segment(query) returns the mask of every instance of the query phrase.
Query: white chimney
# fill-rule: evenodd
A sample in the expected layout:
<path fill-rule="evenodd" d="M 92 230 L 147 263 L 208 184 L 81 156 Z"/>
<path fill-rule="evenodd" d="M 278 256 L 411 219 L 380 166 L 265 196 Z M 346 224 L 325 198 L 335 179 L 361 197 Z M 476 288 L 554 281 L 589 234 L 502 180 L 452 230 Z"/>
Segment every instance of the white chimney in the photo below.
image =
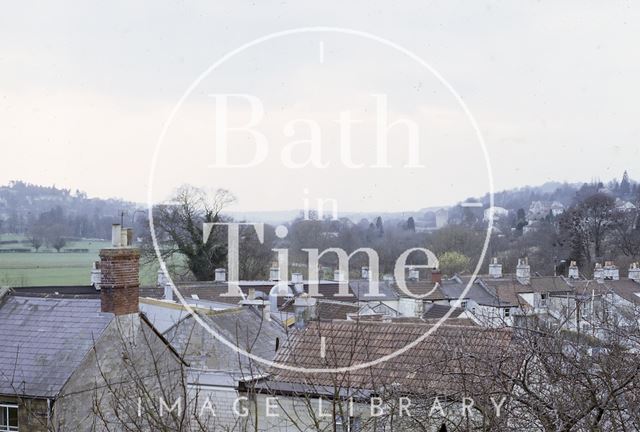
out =
<path fill-rule="evenodd" d="M 112 247 L 116 248 L 122 246 L 122 228 L 120 224 L 112 224 Z"/>
<path fill-rule="evenodd" d="M 516 277 L 520 283 L 524 284 L 528 284 L 530 281 L 530 267 L 528 263 L 528 257 L 518 259 L 518 264 L 516 268 Z"/>
<path fill-rule="evenodd" d="M 603 264 L 597 263 L 595 265 L 593 276 L 594 279 L 600 282 L 604 280 L 604 269 L 602 265 Z"/>
<path fill-rule="evenodd" d="M 316 318 L 317 312 L 317 300 L 314 298 L 306 294 L 302 294 L 301 296 L 295 298 L 294 303 L 295 327 L 298 329 L 303 329 L 308 321 Z"/>
<path fill-rule="evenodd" d="M 364 280 L 368 280 L 369 278 L 369 267 L 364 266 L 362 267 L 361 268 L 361 278 Z"/>
<path fill-rule="evenodd" d="M 628 278 L 636 282 L 640 283 L 640 265 L 636 262 L 635 262 L 630 265 L 628 273 Z"/>
<path fill-rule="evenodd" d="M 120 246 L 123 247 L 128 246 L 128 242 L 127 229 L 121 229 L 120 234 L 121 235 Z"/>
<path fill-rule="evenodd" d="M 166 279 L 164 271 L 161 269 L 160 268 L 157 272 L 157 287 L 164 287 L 165 283 L 166 283 Z"/>
<path fill-rule="evenodd" d="M 607 261 L 605 262 L 604 273 L 604 279 L 607 280 L 619 280 L 619 270 L 612 261 Z"/>
<path fill-rule="evenodd" d="M 489 276 L 493 278 L 502 278 L 502 264 L 498 263 L 498 259 L 494 257 L 489 265 Z"/>
<path fill-rule="evenodd" d="M 96 290 L 100 290 L 101 277 L 100 262 L 96 260 L 93 264 L 91 272 L 91 286 L 93 286 Z"/>
<path fill-rule="evenodd" d="M 413 267 L 409 267 L 408 274 L 408 279 L 412 281 L 418 281 L 419 279 L 419 270 Z"/>
<path fill-rule="evenodd" d="M 164 299 L 168 301 L 174 301 L 173 292 L 173 288 L 171 283 L 167 281 L 164 285 Z"/>
<path fill-rule="evenodd" d="M 226 281 L 226 269 L 224 268 L 216 268 L 215 271 L 215 276 L 214 281 L 217 282 L 222 282 Z"/>
<path fill-rule="evenodd" d="M 280 272 L 278 267 L 271 267 L 270 270 L 270 280 L 273 281 L 279 281 L 280 279 Z"/>
<path fill-rule="evenodd" d="M 266 321 L 271 321 L 271 306 L 270 301 L 264 301 L 262 310 L 263 316 L 263 320 Z M 276 312 L 277 310 L 277 305 L 276 307 Z"/>
<path fill-rule="evenodd" d="M 568 277 L 571 279 L 578 279 L 580 278 L 579 271 L 576 261 L 571 261 L 568 271 Z"/>
<path fill-rule="evenodd" d="M 343 282 L 344 280 L 344 276 L 340 270 L 335 270 L 333 276 L 333 280 L 337 282 Z"/>
<path fill-rule="evenodd" d="M 300 294 L 304 292 L 303 274 L 299 273 L 293 273 L 292 276 L 292 282 L 294 286 L 294 289 L 296 294 Z"/>

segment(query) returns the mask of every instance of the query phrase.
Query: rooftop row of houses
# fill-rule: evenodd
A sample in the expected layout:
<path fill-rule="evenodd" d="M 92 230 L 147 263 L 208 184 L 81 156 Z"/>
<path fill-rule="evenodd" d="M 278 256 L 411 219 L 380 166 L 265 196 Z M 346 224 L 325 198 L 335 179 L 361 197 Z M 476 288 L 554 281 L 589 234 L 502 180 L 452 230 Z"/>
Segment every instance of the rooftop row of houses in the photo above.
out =
<path fill-rule="evenodd" d="M 131 235 L 114 232 L 113 247 L 100 251 L 100 262 L 92 271 L 92 285 L 82 286 L 12 288 L 0 292 L 0 332 L 3 336 L 3 347 L 0 351 L 0 399 L 7 430 L 107 430 L 101 424 L 107 422 L 116 430 L 118 422 L 144 422 L 143 430 L 161 429 L 153 422 L 170 421 L 166 416 L 138 414 L 166 410 L 183 394 L 188 394 L 190 403 L 209 400 L 216 414 L 206 419 L 221 428 L 293 429 L 288 416 L 268 416 L 272 397 L 278 397 L 278 409 L 295 413 L 302 423 L 319 421 L 308 408 L 336 396 L 336 379 L 340 380 L 339 394 L 356 399 L 356 406 L 338 420 L 355 428 L 371 414 L 365 400 L 382 392 L 410 392 L 423 396 L 445 395 L 454 402 L 464 388 L 485 388 L 491 383 L 475 382 L 508 355 L 515 328 L 533 318 L 554 326 L 588 331 L 594 315 L 640 306 L 640 267 L 634 263 L 624 279 L 612 262 L 597 267 L 594 281 L 582 278 L 573 263 L 567 277 L 536 276 L 525 259 L 520 260 L 514 274 L 504 274 L 500 262 L 493 260 L 484 276 L 443 278 L 437 270 L 422 279 L 417 271 L 409 269 L 407 281 L 382 280 L 377 295 L 370 295 L 370 275 L 366 267 L 358 280 L 346 281 L 338 271 L 332 280 L 310 281 L 297 274 L 284 281 L 276 270 L 267 281 L 239 281 L 240 292 L 229 296 L 225 271 L 219 269 L 213 282 L 172 283 L 160 272 L 156 287 L 139 287 L 139 252 L 130 245 Z M 323 373 L 307 374 L 304 369 L 357 367 L 342 374 Z M 142 402 L 142 394 L 163 394 L 167 405 Z M 238 416 L 238 401 L 251 400 L 252 416 Z M 319 296 L 309 296 L 311 285 L 317 284 Z M 433 424 L 436 431 L 446 422 L 441 419 Z M 474 361 L 461 369 L 461 362 Z"/>

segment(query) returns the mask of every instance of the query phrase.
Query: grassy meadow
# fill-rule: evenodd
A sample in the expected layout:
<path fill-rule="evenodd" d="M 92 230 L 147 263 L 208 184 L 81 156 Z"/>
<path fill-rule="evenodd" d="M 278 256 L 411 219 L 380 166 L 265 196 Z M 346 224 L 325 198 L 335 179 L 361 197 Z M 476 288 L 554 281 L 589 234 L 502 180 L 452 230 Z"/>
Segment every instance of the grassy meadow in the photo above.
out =
<path fill-rule="evenodd" d="M 109 247 L 110 242 L 97 240 L 86 240 L 69 242 L 60 253 L 43 246 L 38 253 L 33 249 L 24 237 L 13 235 L 0 235 L 0 241 L 17 240 L 21 243 L 0 244 L 0 249 L 30 248 L 32 252 L 0 252 L 0 286 L 35 286 L 50 285 L 54 286 L 71 285 L 88 285 L 90 281 L 90 274 L 93 262 L 99 260 L 98 253 L 101 248 Z M 157 266 L 151 265 L 144 265 L 141 269 L 141 285 L 151 285 L 156 283 Z M 64 249 L 87 249 L 89 252 L 65 252 Z"/>

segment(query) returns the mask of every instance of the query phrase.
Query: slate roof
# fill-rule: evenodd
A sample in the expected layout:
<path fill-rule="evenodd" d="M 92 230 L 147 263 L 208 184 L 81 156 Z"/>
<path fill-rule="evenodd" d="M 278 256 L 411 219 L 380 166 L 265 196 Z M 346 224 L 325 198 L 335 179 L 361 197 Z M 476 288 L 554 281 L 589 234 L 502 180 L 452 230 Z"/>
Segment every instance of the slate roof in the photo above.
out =
<path fill-rule="evenodd" d="M 539 276 L 535 277 L 531 277 L 530 281 L 530 285 L 533 292 L 540 293 L 564 293 L 573 291 L 572 287 L 567 281 L 564 277 L 558 276 Z"/>
<path fill-rule="evenodd" d="M 500 306 L 511 306 L 515 307 L 527 305 L 527 302 L 519 295 L 521 294 L 534 292 L 529 285 L 524 285 L 515 279 L 480 279 L 477 283 L 487 288 L 488 292 L 496 298 Z"/>
<path fill-rule="evenodd" d="M 349 314 L 357 314 L 360 308 L 360 307 L 352 303 L 348 303 L 336 301 L 322 300 L 317 301 L 316 312 L 318 319 L 323 320 L 333 320 L 338 319 L 345 320 Z"/>
<path fill-rule="evenodd" d="M 449 305 L 432 304 L 425 306 L 425 310 L 423 314 L 423 319 L 439 319 L 443 317 L 452 309 Z M 449 316 L 449 318 L 456 318 L 463 314 L 466 311 L 462 308 L 454 307 L 453 310 Z"/>
<path fill-rule="evenodd" d="M 616 281 L 610 280 L 605 281 L 602 285 L 606 287 L 622 298 L 636 305 L 640 305 L 640 296 L 635 293 L 640 294 L 640 284 L 632 280 L 628 279 L 621 279 Z"/>
<path fill-rule="evenodd" d="M 244 350 L 269 361 L 276 355 L 276 339 L 283 343 L 286 335 L 282 327 L 274 321 L 263 320 L 260 312 L 251 307 L 242 307 L 206 313 L 195 312 L 209 327 L 226 340 Z M 259 367 L 260 364 L 238 353 L 219 340 L 200 324 L 190 315 L 177 323 L 164 333 L 165 337 L 193 368 L 206 370 L 227 371 L 239 371 L 250 372 L 249 362 L 252 362 L 253 368 Z"/>
<path fill-rule="evenodd" d="M 400 290 L 396 283 L 392 285 L 398 295 L 403 298 L 414 298 L 418 297 L 425 300 L 437 301 L 446 299 L 446 297 L 440 288 L 440 284 L 426 281 L 406 281 L 406 286 L 409 292 L 410 292 L 417 297 L 410 296 Z"/>
<path fill-rule="evenodd" d="M 369 296 L 369 280 L 356 280 L 350 282 L 349 285 L 350 290 L 358 301 L 387 301 L 396 300 L 400 297 L 387 281 L 379 281 L 378 288 L 379 296 Z M 348 301 L 349 297 L 343 297 L 339 299 L 343 301 Z"/>
<path fill-rule="evenodd" d="M 79 298 L 96 299 L 100 297 L 100 291 L 89 285 L 80 285 L 76 286 L 42 286 L 20 287 L 13 287 L 12 291 L 21 296 L 44 297 Z"/>
<path fill-rule="evenodd" d="M 461 296 L 468 284 L 459 283 L 452 281 L 447 281 L 439 287 L 446 297 L 447 299 L 454 300 L 461 298 L 462 300 L 467 299 L 473 300 L 480 305 L 498 307 L 511 306 L 511 303 L 506 301 L 502 301 L 485 289 L 479 281 L 475 281 L 464 296 Z"/>
<path fill-rule="evenodd" d="M 27 297 L 8 295 L 0 303 L 0 394 L 14 395 L 18 393 L 25 396 L 53 398 L 59 393 L 70 376 L 74 372 L 113 318 L 113 314 L 100 312 L 100 301 L 93 299 L 78 299 Z"/>
<path fill-rule="evenodd" d="M 195 294 L 201 300 L 209 301 L 234 305 L 239 303 L 243 299 L 242 296 L 229 296 L 223 295 L 228 292 L 228 282 L 223 282 L 200 281 L 198 282 L 181 282 L 175 285 L 178 290 L 185 298 L 191 298 Z M 249 295 L 250 290 L 263 293 L 265 298 L 267 298 L 271 290 L 278 282 L 274 281 L 239 281 L 238 284 L 245 297 Z M 337 294 L 339 287 L 337 282 L 322 280 L 318 282 L 318 292 L 323 296 L 319 298 L 334 299 L 334 294 Z M 303 290 L 308 293 L 309 285 L 309 281 L 303 281 Z M 337 299 L 348 301 L 355 301 L 355 297 L 351 296 Z M 287 283 L 293 294 L 295 292 L 293 283 L 289 282 Z"/>
<path fill-rule="evenodd" d="M 368 367 L 341 373 L 307 373 L 273 367 L 271 381 L 279 384 L 306 385 L 309 392 L 317 387 L 339 385 L 344 388 L 377 390 L 383 388 L 396 388 L 416 394 L 443 395 L 459 394 L 465 388 L 481 388 L 510 360 L 511 331 L 506 329 L 491 329 L 474 326 L 445 324 L 441 326 L 414 347 L 384 362 Z M 407 346 L 428 331 L 432 324 L 416 323 L 406 324 L 360 321 L 311 322 L 305 329 L 295 332 L 277 355 L 275 361 L 296 367 L 317 368 L 347 367 L 373 361 Z M 325 357 L 321 357 L 321 337 L 325 338 Z"/>

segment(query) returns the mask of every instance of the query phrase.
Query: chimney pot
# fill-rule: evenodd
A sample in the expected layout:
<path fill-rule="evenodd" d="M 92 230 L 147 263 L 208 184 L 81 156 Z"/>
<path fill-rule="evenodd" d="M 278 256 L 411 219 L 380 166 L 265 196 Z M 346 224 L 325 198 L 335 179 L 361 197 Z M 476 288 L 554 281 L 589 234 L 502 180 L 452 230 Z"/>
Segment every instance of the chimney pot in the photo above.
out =
<path fill-rule="evenodd" d="M 112 224 L 112 247 L 116 248 L 121 246 L 122 244 L 122 234 L 121 229 L 122 229 L 120 224 Z"/>

